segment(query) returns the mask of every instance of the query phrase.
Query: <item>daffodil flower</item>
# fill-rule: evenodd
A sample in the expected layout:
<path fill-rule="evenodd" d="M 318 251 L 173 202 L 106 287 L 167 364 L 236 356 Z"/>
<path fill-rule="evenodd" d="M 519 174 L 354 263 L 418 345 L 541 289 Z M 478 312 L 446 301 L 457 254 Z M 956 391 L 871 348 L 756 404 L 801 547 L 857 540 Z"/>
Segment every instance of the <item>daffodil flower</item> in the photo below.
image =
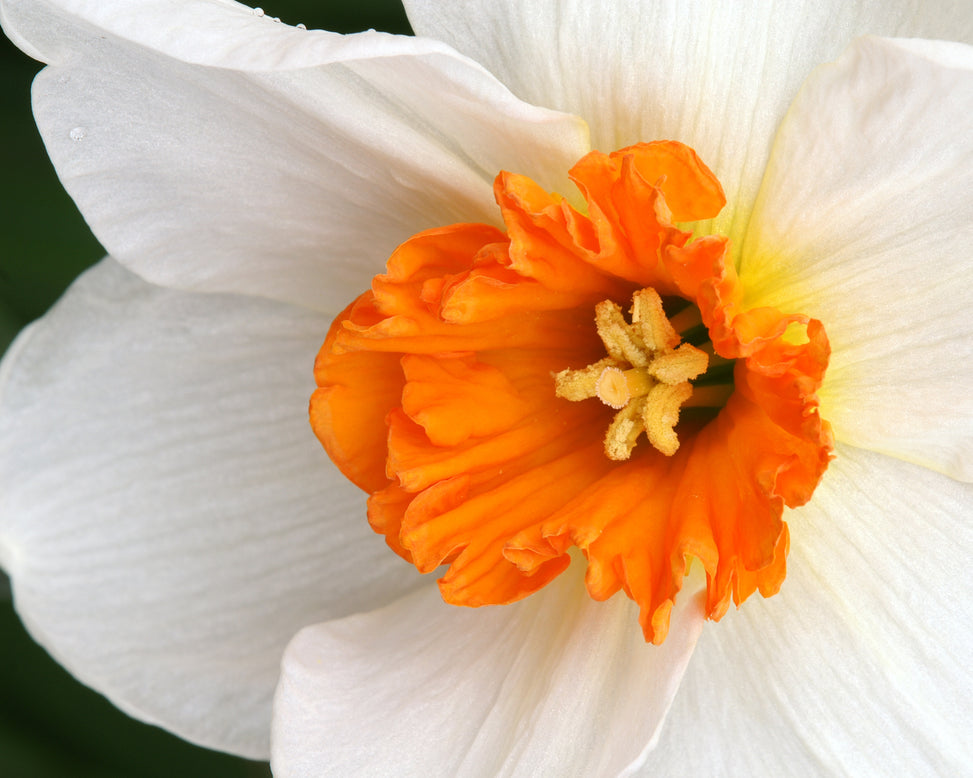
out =
<path fill-rule="evenodd" d="M 0 558 L 29 631 L 67 668 L 132 714 L 210 747 L 265 758 L 280 775 L 615 775 L 960 774 L 968 768 L 970 711 L 973 430 L 970 243 L 973 231 L 973 15 L 963 3 L 861 2 L 407 2 L 417 38 L 302 31 L 225 0 L 1 0 L 3 31 L 47 67 L 34 82 L 34 113 L 59 176 L 111 256 L 79 279 L 52 311 L 18 338 L 0 367 Z M 561 453 L 558 465 L 465 523 L 439 520 L 471 494 L 491 499 L 547 436 Z M 370 493 L 370 521 L 423 572 L 451 562 L 440 586 L 392 553 L 366 523 L 365 494 L 338 472 L 307 427 L 314 358 L 320 352 L 311 422 L 336 463 Z M 422 513 L 413 507 L 446 473 L 465 475 L 475 490 L 432 493 Z M 481 446 L 465 472 L 466 442 L 504 437 L 489 459 Z M 663 503 L 679 507 L 662 527 L 645 528 Z"/>

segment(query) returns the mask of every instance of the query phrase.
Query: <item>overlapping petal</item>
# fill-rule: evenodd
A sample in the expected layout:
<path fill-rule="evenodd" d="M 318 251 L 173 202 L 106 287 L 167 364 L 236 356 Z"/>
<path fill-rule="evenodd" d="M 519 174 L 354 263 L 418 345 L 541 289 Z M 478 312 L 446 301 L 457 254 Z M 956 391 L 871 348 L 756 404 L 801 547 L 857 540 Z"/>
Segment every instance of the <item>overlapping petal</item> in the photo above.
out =
<path fill-rule="evenodd" d="M 265 754 L 269 691 L 286 635 L 307 623 L 379 606 L 416 579 L 351 516 L 361 503 L 337 485 L 304 433 L 305 372 L 323 333 L 319 317 L 236 296 L 199 297 L 151 290 L 108 264 L 86 278 L 50 318 L 23 337 L 3 372 L 0 472 L 0 562 L 13 574 L 18 605 L 33 633 L 65 664 L 128 710 L 202 742 L 252 755 Z M 970 478 L 969 299 L 964 243 L 970 241 L 969 56 L 966 47 L 870 41 L 815 76 L 785 121 L 751 230 L 746 228 L 777 125 L 803 78 L 860 31 L 972 39 L 973 18 L 964 2 L 809 3 L 788 14 L 759 2 L 595 4 L 416 2 L 409 11 L 419 33 L 434 33 L 483 62 L 523 99 L 584 116 L 602 148 L 669 136 L 690 143 L 713 165 L 735 207 L 706 231 L 730 232 L 760 301 L 822 318 L 836 346 L 825 415 L 843 440 Z M 220 0 L 142 3 L 3 0 L 0 19 L 17 44 L 52 64 L 35 85 L 35 107 L 53 160 L 102 241 L 145 277 L 184 288 L 247 292 L 332 311 L 363 287 L 398 242 L 425 227 L 490 218 L 489 181 L 502 167 L 529 174 L 547 189 L 568 191 L 559 174 L 586 149 L 585 125 L 576 119 L 519 102 L 477 65 L 439 44 L 371 34 L 346 38 L 292 30 Z M 701 657 L 650 773 L 894 772 L 904 763 L 931 774 L 963 771 L 970 688 L 969 588 L 959 561 L 970 556 L 969 488 L 919 468 L 848 447 L 794 527 L 790 576 L 778 598 L 751 604 L 705 636 Z M 591 603 L 566 576 L 545 593 L 504 610 L 460 611 L 421 591 L 390 607 L 301 632 L 288 654 L 276 728 L 278 769 L 286 773 L 370 764 L 398 771 L 405 752 L 421 767 L 509 772 L 621 769 L 656 735 L 699 625 L 696 617 L 675 620 L 663 653 L 642 644 L 627 602 Z M 484 678 L 500 678 L 495 698 L 483 698 Z M 472 704 L 482 725 L 464 728 Z"/>
<path fill-rule="evenodd" d="M 973 587 L 966 565 L 973 554 L 973 529 L 969 521 L 973 488 L 921 467 L 847 446 L 841 447 L 810 504 L 791 513 L 792 540 L 787 579 L 780 593 L 769 600 L 754 600 L 702 636 L 657 748 L 647 764 L 645 775 L 895 775 L 905 771 L 914 776 L 964 775 L 968 770 L 972 741 L 968 725 L 973 681 L 973 627 L 968 616 Z"/>
<path fill-rule="evenodd" d="M 272 768 L 277 776 L 350 775 L 459 776 L 617 775 L 638 764 L 656 737 L 703 624 L 701 575 L 687 583 L 664 647 L 647 646 L 633 626 L 635 605 L 621 597 L 597 604 L 585 596 L 581 565 L 577 565 L 535 597 L 510 606 L 469 609 L 444 605 L 436 591 L 421 591 L 374 612 L 310 628 L 298 634 L 285 655 L 281 683 L 275 700 Z"/>
<path fill-rule="evenodd" d="M 116 258 L 151 281 L 180 288 L 257 294 L 330 312 L 341 309 L 353 291 L 364 287 L 398 243 L 421 229 L 455 221 L 490 219 L 492 177 L 503 167 L 531 171 L 551 186 L 561 183 L 571 162 L 587 150 L 587 129 L 580 119 L 523 103 L 481 67 L 438 42 L 372 33 L 348 36 L 285 27 L 236 4 L 218 0 L 127 2 L 67 0 L 5 0 L 2 6 L 3 29 L 26 50 L 51 64 L 34 81 L 34 114 L 61 180 L 101 242 Z"/>
<path fill-rule="evenodd" d="M 740 243 L 764 172 L 777 126 L 805 78 L 819 65 L 837 57 L 853 38 L 866 34 L 949 39 L 973 43 L 973 18 L 967 2 L 948 0 L 838 0 L 780 5 L 753 0 L 619 0 L 608 6 L 583 0 L 404 0 L 415 32 L 445 41 L 484 65 L 524 100 L 579 115 L 591 126 L 592 147 L 605 152 L 640 141 L 671 137 L 693 147 L 714 171 L 726 190 L 729 206 L 712 224 L 699 226 L 703 234 L 726 234 L 734 244 Z"/>
<path fill-rule="evenodd" d="M 307 429 L 306 410 L 312 356 L 328 321 L 322 316 L 258 298 L 183 293 L 151 286 L 108 259 L 81 278 L 50 314 L 23 334 L 4 362 L 0 388 L 0 562 L 12 578 L 16 607 L 32 635 L 73 673 L 138 718 L 162 725 L 194 741 L 254 757 L 267 757 L 272 695 L 284 646 L 306 624 L 381 606 L 418 584 L 417 573 L 392 555 L 364 522 L 347 519 L 365 513 L 363 496 L 332 468 Z"/>
<path fill-rule="evenodd" d="M 803 88 L 781 128 L 742 253 L 742 272 L 751 305 L 795 306 L 827 323 L 834 353 L 822 397 L 822 411 L 842 441 L 928 466 L 964 480 L 973 480 L 973 341 L 970 337 L 973 283 L 970 253 L 973 234 L 973 47 L 957 44 L 869 39 L 858 40 L 839 61 L 817 71 Z"/>

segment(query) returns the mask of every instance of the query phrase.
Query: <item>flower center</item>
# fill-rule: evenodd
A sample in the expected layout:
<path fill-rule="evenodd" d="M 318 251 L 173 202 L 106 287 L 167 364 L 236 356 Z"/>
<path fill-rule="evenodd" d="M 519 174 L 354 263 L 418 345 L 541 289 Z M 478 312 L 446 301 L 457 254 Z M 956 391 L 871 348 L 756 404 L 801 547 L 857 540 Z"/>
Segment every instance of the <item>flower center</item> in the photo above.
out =
<path fill-rule="evenodd" d="M 583 157 L 570 172 L 588 205 L 582 212 L 523 176 L 500 172 L 494 190 L 506 230 L 480 224 L 457 224 L 416 234 L 395 251 L 384 273 L 334 321 L 314 367 L 318 387 L 311 400 L 311 425 L 340 470 L 369 493 L 368 520 L 394 550 L 424 573 L 449 565 L 438 585 L 446 602 L 474 606 L 514 602 L 545 586 L 571 563 L 570 547 L 578 547 L 587 564 L 586 588 L 599 601 L 622 591 L 638 604 L 645 639 L 660 643 L 691 558 L 699 559 L 707 574 L 707 614 L 715 620 L 758 590 L 768 597 L 782 584 L 789 538 L 782 510 L 808 501 L 832 454 L 831 431 L 816 409 L 830 347 L 822 324 L 800 314 L 743 307 L 744 293 L 722 236 L 695 237 L 674 224 L 715 217 L 725 202 L 721 186 L 692 150 L 675 142 L 661 141 Z"/>
<path fill-rule="evenodd" d="M 595 320 L 597 332 L 608 356 L 580 370 L 567 369 L 555 374 L 555 394 L 572 402 L 596 397 L 604 404 L 618 411 L 608 429 L 605 439 L 605 454 L 610 460 L 621 461 L 629 459 L 640 435 L 644 432 L 651 446 L 667 456 L 673 456 L 680 446 L 675 429 L 683 405 L 722 405 L 728 398 L 732 385 L 695 389 L 691 381 L 706 372 L 711 357 L 707 352 L 685 341 L 665 314 L 662 299 L 653 288 L 643 288 L 633 295 L 630 323 L 626 321 L 619 306 L 607 299 L 595 306 Z M 693 313 L 692 306 L 687 306 L 683 313 Z"/>

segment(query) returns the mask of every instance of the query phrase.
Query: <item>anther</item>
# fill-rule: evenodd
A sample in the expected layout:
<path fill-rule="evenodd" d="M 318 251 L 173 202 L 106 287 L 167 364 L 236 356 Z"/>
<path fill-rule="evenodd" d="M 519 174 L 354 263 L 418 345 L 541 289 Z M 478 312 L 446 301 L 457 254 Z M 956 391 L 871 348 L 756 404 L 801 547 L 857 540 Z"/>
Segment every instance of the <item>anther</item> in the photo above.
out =
<path fill-rule="evenodd" d="M 706 372 L 710 359 L 706 352 L 688 343 L 680 343 L 680 336 L 664 312 L 661 299 L 655 289 L 647 288 L 634 293 L 631 311 L 632 323 L 626 321 L 620 307 L 609 299 L 595 306 L 595 327 L 609 356 L 581 370 L 564 370 L 554 376 L 556 396 L 573 401 L 595 398 L 618 412 L 609 426 L 605 441 L 605 454 L 612 460 L 628 460 L 642 432 L 654 447 L 667 456 L 673 455 L 680 445 L 675 430 L 683 403 L 707 405 L 721 398 L 724 387 L 708 387 L 699 403 L 693 403 L 694 387 L 688 382 Z M 695 326 L 698 313 L 682 311 L 680 323 Z"/>

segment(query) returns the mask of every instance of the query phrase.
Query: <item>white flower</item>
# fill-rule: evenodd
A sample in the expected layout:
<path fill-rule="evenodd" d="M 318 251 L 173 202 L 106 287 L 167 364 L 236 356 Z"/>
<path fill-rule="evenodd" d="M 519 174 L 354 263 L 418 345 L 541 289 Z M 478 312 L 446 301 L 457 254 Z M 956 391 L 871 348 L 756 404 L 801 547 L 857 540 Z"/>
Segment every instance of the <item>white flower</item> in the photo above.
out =
<path fill-rule="evenodd" d="M 272 696 L 287 643 L 274 727 L 274 767 L 280 774 L 614 774 L 648 756 L 652 774 L 958 774 L 968 769 L 973 659 L 967 563 L 973 550 L 973 355 L 971 351 L 973 196 L 973 17 L 965 3 L 935 2 L 562 2 L 408 1 L 417 40 L 370 33 L 346 37 L 289 28 L 225 0 L 1 0 L 0 19 L 10 39 L 49 66 L 34 83 L 34 112 L 54 166 L 110 254 L 11 347 L 0 374 L 0 562 L 12 578 L 17 608 L 32 634 L 66 667 L 131 713 L 201 743 L 255 757 L 267 755 Z M 838 442 L 837 456 L 809 505 L 789 513 L 791 552 L 784 590 L 704 628 L 698 600 L 682 596 L 665 645 L 645 646 L 628 599 L 594 604 L 571 572 L 521 604 L 475 611 L 443 605 L 433 584 L 389 552 L 363 519 L 363 496 L 334 471 L 306 426 L 312 362 L 332 316 L 361 291 L 398 243 L 422 229 L 462 221 L 496 221 L 490 184 L 501 169 L 528 174 L 552 191 L 571 192 L 565 172 L 586 151 L 667 137 L 692 145 L 723 182 L 730 205 L 704 230 L 729 234 L 752 303 L 800 311 L 824 321 L 834 350 L 821 400 Z M 855 39 L 865 33 L 962 41 Z"/>

